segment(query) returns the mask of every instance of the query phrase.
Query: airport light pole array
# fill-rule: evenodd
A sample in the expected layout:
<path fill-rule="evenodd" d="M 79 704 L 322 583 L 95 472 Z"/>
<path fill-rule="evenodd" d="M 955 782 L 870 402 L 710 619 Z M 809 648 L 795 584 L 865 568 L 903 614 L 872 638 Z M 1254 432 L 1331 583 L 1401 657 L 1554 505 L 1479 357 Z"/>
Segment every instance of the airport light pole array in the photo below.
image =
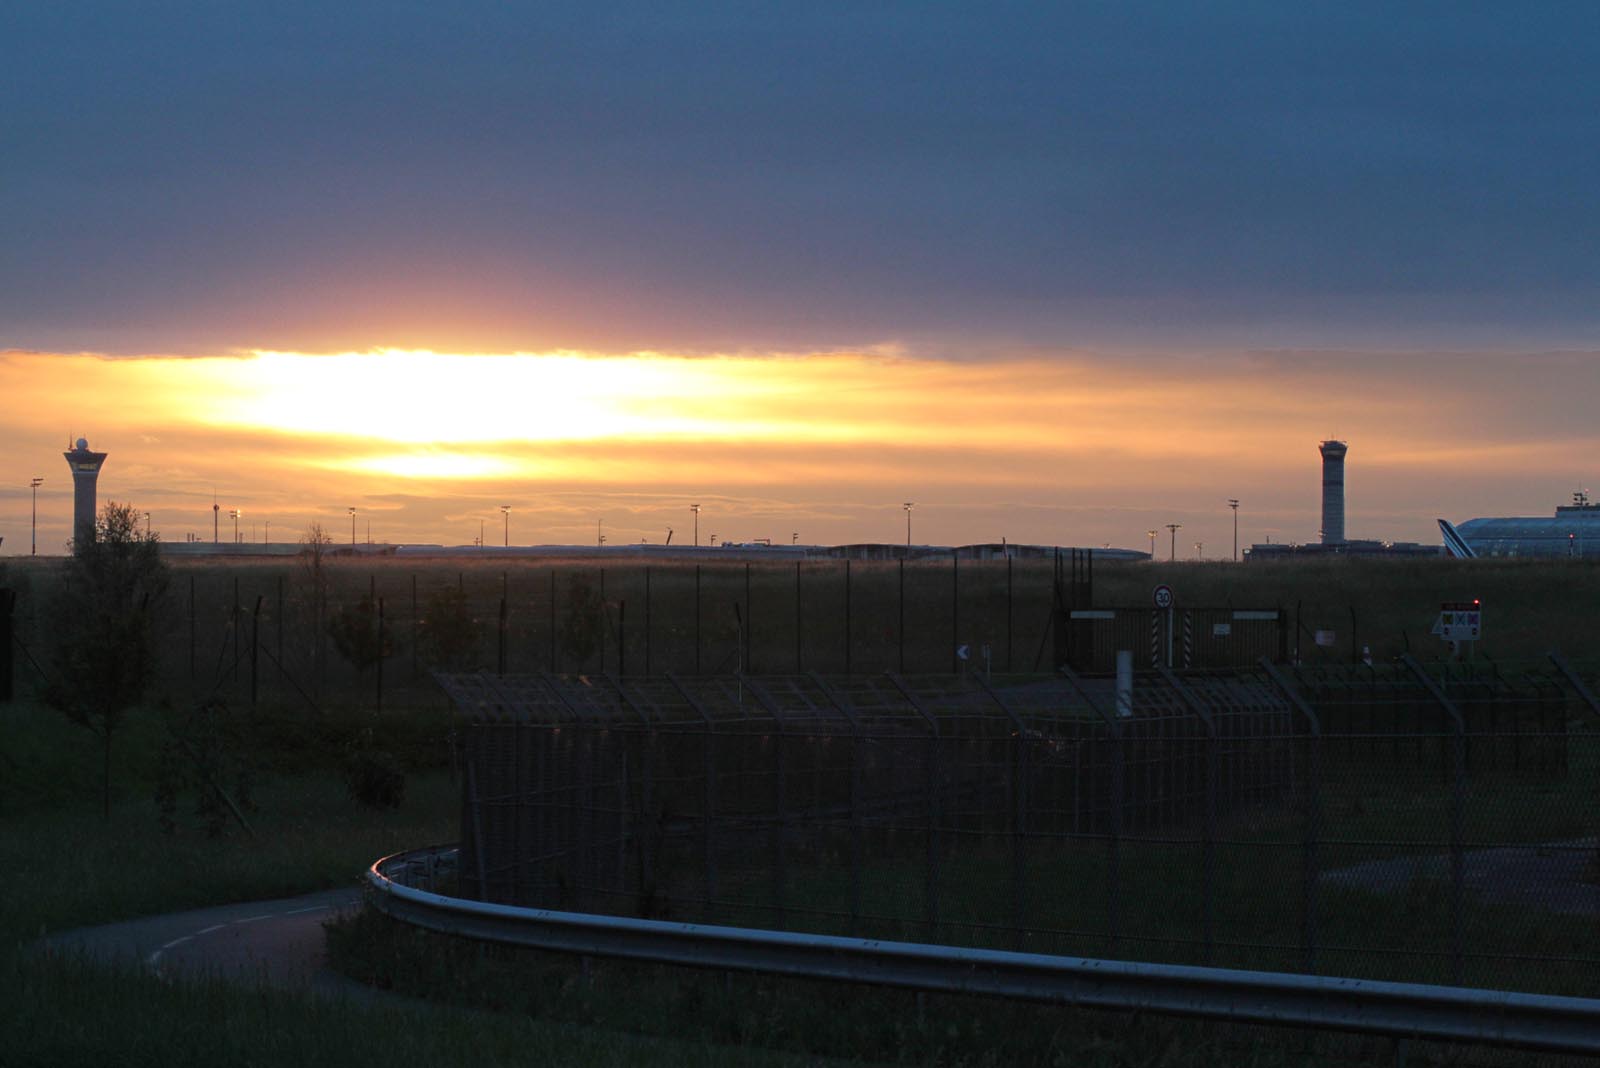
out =
<path fill-rule="evenodd" d="M 32 516 L 32 541 L 30 555 L 36 555 L 37 549 L 37 537 L 36 533 L 37 523 L 37 489 L 45 480 L 41 477 L 33 477 L 29 483 L 32 490 L 33 507 Z"/>
<path fill-rule="evenodd" d="M 1227 502 L 1233 513 L 1233 558 L 1236 563 L 1239 559 L 1238 540 L 1238 510 L 1240 502 L 1238 499 L 1228 499 Z"/>

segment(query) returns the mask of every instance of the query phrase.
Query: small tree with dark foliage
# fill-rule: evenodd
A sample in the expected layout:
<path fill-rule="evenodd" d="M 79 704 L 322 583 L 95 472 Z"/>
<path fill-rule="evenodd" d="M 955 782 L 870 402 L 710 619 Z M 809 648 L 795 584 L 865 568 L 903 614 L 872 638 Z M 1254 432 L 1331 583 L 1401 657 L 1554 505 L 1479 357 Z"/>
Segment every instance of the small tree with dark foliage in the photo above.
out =
<path fill-rule="evenodd" d="M 431 666 L 451 671 L 462 671 L 470 669 L 479 643 L 478 625 L 473 617 L 467 595 L 457 586 L 448 586 L 439 589 L 429 595 L 424 610 L 419 639 L 423 656 Z"/>
<path fill-rule="evenodd" d="M 51 612 L 56 643 L 53 678 L 44 692 L 45 702 L 100 737 L 102 744 L 104 814 L 109 818 L 112 738 L 128 711 L 143 701 L 156 674 L 156 650 L 152 624 L 154 611 L 168 583 L 168 570 L 159 555 L 158 536 L 141 531 L 141 512 L 131 505 L 108 502 L 99 513 L 91 539 L 76 539 L 64 568 L 62 586 Z"/>

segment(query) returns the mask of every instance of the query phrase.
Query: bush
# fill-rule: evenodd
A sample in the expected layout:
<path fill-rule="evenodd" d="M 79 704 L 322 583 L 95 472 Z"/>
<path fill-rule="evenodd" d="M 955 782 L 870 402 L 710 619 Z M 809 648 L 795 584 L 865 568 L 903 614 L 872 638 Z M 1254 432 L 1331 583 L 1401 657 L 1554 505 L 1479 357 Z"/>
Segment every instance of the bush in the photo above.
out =
<path fill-rule="evenodd" d="M 404 800 L 406 781 L 405 774 L 393 753 L 375 746 L 371 729 L 366 727 L 349 750 L 343 768 L 343 777 L 351 798 L 361 804 L 375 808 L 397 808 Z"/>

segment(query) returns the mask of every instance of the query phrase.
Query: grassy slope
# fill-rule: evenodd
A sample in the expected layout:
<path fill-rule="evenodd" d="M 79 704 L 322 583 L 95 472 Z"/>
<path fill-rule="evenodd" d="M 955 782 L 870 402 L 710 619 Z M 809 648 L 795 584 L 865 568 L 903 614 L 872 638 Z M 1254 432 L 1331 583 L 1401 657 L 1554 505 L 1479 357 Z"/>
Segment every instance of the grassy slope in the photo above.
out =
<path fill-rule="evenodd" d="M 415 1008 L 332 1006 L 291 994 L 204 982 L 169 983 L 68 960 L 41 960 L 25 948 L 39 934 L 125 918 L 354 884 L 366 865 L 387 851 L 454 838 L 455 792 L 443 770 L 412 776 L 403 806 L 390 812 L 352 805 L 332 770 L 269 777 L 257 792 L 253 842 L 233 827 L 222 838 L 209 838 L 192 820 L 174 837 L 161 834 L 149 792 L 158 733 L 151 715 L 135 716 L 120 743 L 118 768 L 119 798 L 107 823 L 95 804 L 98 765 L 92 741 L 45 710 L 27 706 L 0 706 L 0 749 L 15 766 L 0 784 L 0 865 L 7 874 L 6 892 L 0 895 L 0 999 L 10 1020 L 0 1064 L 281 1065 L 430 1063 L 447 1064 L 700 1064 L 787 1063 L 757 1050 L 715 1047 L 507 1016 L 482 1016 Z"/>

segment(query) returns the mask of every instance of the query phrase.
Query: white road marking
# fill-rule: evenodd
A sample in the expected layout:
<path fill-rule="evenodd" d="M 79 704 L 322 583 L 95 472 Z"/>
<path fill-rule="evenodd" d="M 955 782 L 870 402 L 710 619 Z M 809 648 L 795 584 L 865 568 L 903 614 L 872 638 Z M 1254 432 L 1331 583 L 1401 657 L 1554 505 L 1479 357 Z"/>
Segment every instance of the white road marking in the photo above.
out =
<path fill-rule="evenodd" d="M 170 941 L 151 953 L 146 959 L 147 966 L 154 967 L 158 963 L 159 959 L 164 952 L 176 946 L 191 940 L 193 936 L 189 935 L 185 935 Z"/>
<path fill-rule="evenodd" d="M 155 968 L 163 954 L 168 950 L 199 937 L 218 931 L 228 926 L 252 923 L 264 920 L 332 909 L 341 906 L 345 902 L 335 902 L 297 908 L 274 914 L 263 914 L 209 926 L 189 935 L 180 936 L 168 942 L 149 954 L 146 959 L 147 966 Z"/>

